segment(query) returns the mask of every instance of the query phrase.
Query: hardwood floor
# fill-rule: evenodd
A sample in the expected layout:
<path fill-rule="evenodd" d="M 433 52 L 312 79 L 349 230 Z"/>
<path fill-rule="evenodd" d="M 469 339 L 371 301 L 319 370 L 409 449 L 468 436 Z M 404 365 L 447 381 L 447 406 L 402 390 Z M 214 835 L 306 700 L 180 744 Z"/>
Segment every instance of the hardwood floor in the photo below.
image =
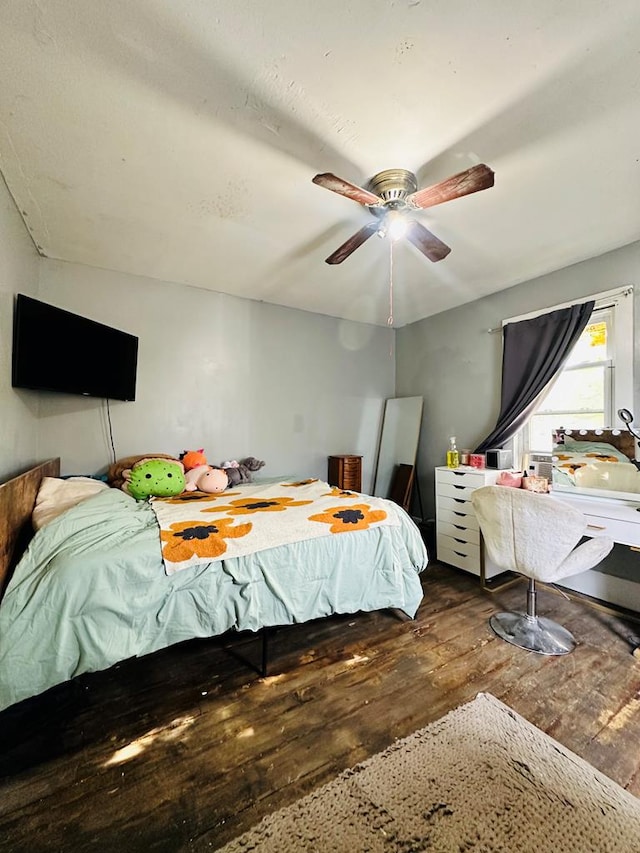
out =
<path fill-rule="evenodd" d="M 496 609 L 524 609 L 527 588 L 523 582 L 497 593 L 482 592 L 475 578 L 432 562 L 424 575 L 424 599 L 414 622 L 388 612 L 342 616 L 275 631 L 269 647 L 273 676 L 261 679 L 240 656 L 259 661 L 260 645 L 254 638 L 234 637 L 230 650 L 221 639 L 192 642 L 76 680 L 0 713 L 0 851 L 212 851 L 249 827 L 270 811 L 289 803 L 353 765 L 484 691 L 492 694 L 626 788 L 640 797 L 640 661 L 631 654 L 640 639 L 640 625 L 541 588 L 538 610 L 565 625 L 580 642 L 572 655 L 552 658 L 522 651 L 496 638 L 486 621 Z"/>

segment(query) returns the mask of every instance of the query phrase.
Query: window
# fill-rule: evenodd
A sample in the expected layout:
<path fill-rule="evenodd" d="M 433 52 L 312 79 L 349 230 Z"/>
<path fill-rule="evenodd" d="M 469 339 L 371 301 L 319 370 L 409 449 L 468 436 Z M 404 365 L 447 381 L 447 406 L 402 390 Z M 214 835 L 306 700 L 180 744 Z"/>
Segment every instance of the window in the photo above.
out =
<path fill-rule="evenodd" d="M 558 427 L 577 428 L 592 428 L 623 427 L 616 414 L 619 408 L 632 408 L 632 359 L 633 307 L 630 288 L 610 294 L 604 294 L 597 302 L 589 322 L 572 351 L 564 367 L 539 402 L 534 412 L 515 440 L 514 445 L 516 455 L 523 450 L 549 454 L 552 449 L 552 431 Z"/>

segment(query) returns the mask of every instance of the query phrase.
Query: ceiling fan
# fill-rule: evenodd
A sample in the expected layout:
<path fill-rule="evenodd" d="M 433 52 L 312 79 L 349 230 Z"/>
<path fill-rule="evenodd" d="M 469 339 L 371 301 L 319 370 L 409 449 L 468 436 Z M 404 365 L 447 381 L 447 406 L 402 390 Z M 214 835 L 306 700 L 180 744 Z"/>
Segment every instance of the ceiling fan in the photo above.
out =
<path fill-rule="evenodd" d="M 353 235 L 325 260 L 329 264 L 340 264 L 376 232 L 382 236 L 388 232 L 394 238 L 404 236 L 428 258 L 434 262 L 441 260 L 452 250 L 418 221 L 409 217 L 410 212 L 421 210 L 492 187 L 494 183 L 494 172 L 485 164 L 479 164 L 431 186 L 418 190 L 416 177 L 412 172 L 402 169 L 389 169 L 376 174 L 369 182 L 367 190 L 330 173 L 317 174 L 312 180 L 316 184 L 353 200 L 369 208 L 375 218 Z"/>

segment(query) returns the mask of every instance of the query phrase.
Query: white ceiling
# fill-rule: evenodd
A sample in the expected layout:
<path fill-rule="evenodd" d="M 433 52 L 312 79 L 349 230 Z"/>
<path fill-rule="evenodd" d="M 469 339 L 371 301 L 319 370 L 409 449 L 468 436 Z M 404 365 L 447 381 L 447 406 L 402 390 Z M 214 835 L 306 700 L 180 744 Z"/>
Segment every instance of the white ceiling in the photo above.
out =
<path fill-rule="evenodd" d="M 390 252 L 387 240 L 373 237 L 340 265 L 328 266 L 323 260 L 371 218 L 367 208 L 311 183 L 314 174 L 328 171 L 362 186 L 380 169 L 405 168 L 416 173 L 421 188 L 483 161 L 495 170 L 495 187 L 421 212 L 418 219 L 453 249 L 448 257 L 434 265 L 408 243 L 396 244 L 393 255 L 394 325 L 400 326 L 639 239 L 640 233 L 640 4 L 635 0 L 513 0 L 99 0 L 4 0 L 0 6 L 0 168 L 40 252 L 49 257 L 173 281 L 344 318 L 386 325 L 389 315 Z"/>

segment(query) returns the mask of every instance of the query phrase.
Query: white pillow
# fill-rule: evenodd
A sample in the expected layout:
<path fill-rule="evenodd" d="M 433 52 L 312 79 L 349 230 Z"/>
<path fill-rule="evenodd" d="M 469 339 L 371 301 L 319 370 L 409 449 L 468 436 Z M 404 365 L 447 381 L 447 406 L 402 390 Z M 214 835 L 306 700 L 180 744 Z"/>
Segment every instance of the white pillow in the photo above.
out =
<path fill-rule="evenodd" d="M 67 510 L 108 487 L 106 483 L 89 477 L 72 477 L 65 479 L 46 477 L 42 481 L 36 499 L 36 503 L 32 515 L 32 523 L 35 530 L 39 530 Z"/>

